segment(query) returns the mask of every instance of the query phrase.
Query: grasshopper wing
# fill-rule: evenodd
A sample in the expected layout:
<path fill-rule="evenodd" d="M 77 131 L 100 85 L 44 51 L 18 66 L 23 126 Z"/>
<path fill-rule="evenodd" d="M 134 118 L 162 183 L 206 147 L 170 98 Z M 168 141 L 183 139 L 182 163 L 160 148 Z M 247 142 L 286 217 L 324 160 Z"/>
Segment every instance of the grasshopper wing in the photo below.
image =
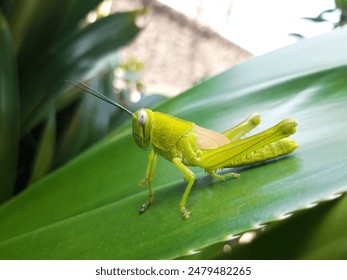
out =
<path fill-rule="evenodd" d="M 194 125 L 192 132 L 194 133 L 198 147 L 203 150 L 205 150 L 214 149 L 230 143 L 229 139 L 225 136 L 222 134 Z"/>
<path fill-rule="evenodd" d="M 193 129 L 193 133 L 195 134 L 199 148 L 203 150 L 214 149 L 225 145 L 231 142 L 239 139 L 245 134 L 259 124 L 260 120 L 260 116 L 258 113 L 254 113 L 248 118 L 234 127 L 221 133 L 219 133 L 200 127 L 195 125 Z"/>

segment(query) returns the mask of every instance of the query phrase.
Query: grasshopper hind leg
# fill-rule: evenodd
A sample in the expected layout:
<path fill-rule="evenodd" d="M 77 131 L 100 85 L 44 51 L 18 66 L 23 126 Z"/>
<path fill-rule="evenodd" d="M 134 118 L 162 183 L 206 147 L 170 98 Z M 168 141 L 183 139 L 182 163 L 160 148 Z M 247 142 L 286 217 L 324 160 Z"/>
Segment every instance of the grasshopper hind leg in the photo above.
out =
<path fill-rule="evenodd" d="M 240 140 L 233 141 L 223 146 L 205 152 L 200 159 L 199 166 L 203 168 L 208 172 L 227 167 L 246 165 L 262 161 L 273 158 L 293 152 L 298 146 L 294 140 L 287 138 L 289 136 L 295 133 L 297 122 L 293 119 L 286 119 L 276 125 L 266 130 L 259 133 Z"/>
<path fill-rule="evenodd" d="M 214 178 L 221 180 L 226 180 L 228 178 L 234 178 L 236 179 L 240 177 L 240 174 L 236 173 L 232 173 L 232 172 L 221 175 L 222 174 L 217 174 L 216 171 L 207 171 L 207 174 Z"/>
<path fill-rule="evenodd" d="M 253 129 L 260 123 L 260 115 L 257 113 L 253 113 L 253 114 L 243 121 L 237 125 L 221 133 L 225 136 L 231 141 L 239 140 L 240 138 Z"/>

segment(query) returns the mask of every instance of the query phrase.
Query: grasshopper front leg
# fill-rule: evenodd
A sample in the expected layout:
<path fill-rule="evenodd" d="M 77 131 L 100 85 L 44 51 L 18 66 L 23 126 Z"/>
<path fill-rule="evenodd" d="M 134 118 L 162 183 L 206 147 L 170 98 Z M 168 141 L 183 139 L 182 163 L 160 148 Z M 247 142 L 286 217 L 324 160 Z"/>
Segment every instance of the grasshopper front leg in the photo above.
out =
<path fill-rule="evenodd" d="M 155 150 L 152 150 L 148 158 L 148 165 L 147 167 L 145 179 L 142 180 L 138 183 L 141 185 L 148 184 L 148 200 L 142 205 L 141 206 L 139 212 L 141 215 L 153 202 L 153 197 L 152 182 L 154 175 L 156 164 L 158 158 L 158 154 L 153 151 Z"/>

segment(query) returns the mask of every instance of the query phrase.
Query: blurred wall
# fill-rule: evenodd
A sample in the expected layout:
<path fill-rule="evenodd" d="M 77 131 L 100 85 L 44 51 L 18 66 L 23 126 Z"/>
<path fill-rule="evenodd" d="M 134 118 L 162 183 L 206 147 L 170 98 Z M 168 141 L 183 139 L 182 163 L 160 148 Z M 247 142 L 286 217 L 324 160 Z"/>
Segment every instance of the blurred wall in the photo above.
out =
<path fill-rule="evenodd" d="M 167 6 L 157 1 L 151 0 L 117 0 L 113 2 L 112 11 L 124 11 L 138 9 L 147 7 L 148 11 L 147 14 L 139 19 L 139 24 L 145 27 L 135 40 L 121 51 L 121 56 L 126 59 L 128 57 L 134 57 L 144 63 L 144 70 L 142 74 L 142 81 L 146 88 L 146 93 L 162 93 L 168 95 L 175 95 L 190 87 L 195 83 L 204 78 L 214 75 L 227 69 L 251 57 L 250 53 L 222 37 L 215 32 Z"/>

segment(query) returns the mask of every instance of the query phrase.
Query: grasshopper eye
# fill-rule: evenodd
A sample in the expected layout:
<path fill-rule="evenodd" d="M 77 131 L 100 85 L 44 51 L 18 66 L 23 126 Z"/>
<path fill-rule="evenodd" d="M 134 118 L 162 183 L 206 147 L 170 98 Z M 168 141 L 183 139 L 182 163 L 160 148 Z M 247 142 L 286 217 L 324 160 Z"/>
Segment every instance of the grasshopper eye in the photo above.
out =
<path fill-rule="evenodd" d="M 144 110 L 140 110 L 138 114 L 138 123 L 142 126 L 144 126 L 147 120 L 147 114 Z"/>

